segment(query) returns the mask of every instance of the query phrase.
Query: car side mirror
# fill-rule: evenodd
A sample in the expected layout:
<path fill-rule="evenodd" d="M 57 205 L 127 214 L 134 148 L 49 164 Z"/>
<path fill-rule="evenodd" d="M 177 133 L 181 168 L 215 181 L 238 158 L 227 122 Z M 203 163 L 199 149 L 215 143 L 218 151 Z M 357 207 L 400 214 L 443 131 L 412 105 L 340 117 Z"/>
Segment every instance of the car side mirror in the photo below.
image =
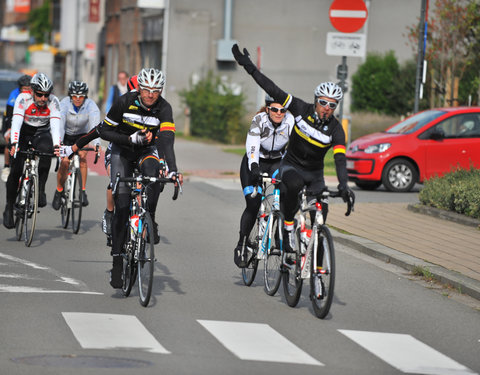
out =
<path fill-rule="evenodd" d="M 430 136 L 429 138 L 433 140 L 440 140 L 444 138 L 445 138 L 445 134 L 444 134 L 443 130 L 438 129 L 434 129 L 430 134 Z"/>

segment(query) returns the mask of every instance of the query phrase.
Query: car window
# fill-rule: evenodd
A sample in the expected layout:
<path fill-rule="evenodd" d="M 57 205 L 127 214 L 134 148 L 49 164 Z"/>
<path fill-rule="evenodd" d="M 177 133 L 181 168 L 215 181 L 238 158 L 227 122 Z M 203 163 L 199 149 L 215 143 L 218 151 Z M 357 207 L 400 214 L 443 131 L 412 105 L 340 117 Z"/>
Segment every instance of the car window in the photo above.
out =
<path fill-rule="evenodd" d="M 425 111 L 412 116 L 388 129 L 386 132 L 394 134 L 408 134 L 416 131 L 421 128 L 426 124 L 441 116 L 446 112 L 438 110 L 428 110 L 430 111 Z"/>
<path fill-rule="evenodd" d="M 8 99 L 9 96 L 12 90 L 13 91 L 16 87 L 17 89 L 17 82 L 12 80 L 0 80 L 0 98 L 4 99 Z"/>
<path fill-rule="evenodd" d="M 445 138 L 475 138 L 480 137 L 480 113 L 469 113 L 467 114 L 462 114 L 451 117 L 434 126 L 434 130 L 438 132 L 442 133 Z"/>

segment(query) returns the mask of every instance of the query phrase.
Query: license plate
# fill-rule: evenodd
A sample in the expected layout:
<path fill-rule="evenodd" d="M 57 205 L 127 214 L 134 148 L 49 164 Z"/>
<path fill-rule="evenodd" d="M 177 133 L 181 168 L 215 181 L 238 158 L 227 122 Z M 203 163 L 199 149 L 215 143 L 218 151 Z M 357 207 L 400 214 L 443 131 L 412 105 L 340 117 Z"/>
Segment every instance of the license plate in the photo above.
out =
<path fill-rule="evenodd" d="M 350 160 L 348 160 L 347 159 L 346 164 L 347 169 L 354 169 L 354 161 Z"/>

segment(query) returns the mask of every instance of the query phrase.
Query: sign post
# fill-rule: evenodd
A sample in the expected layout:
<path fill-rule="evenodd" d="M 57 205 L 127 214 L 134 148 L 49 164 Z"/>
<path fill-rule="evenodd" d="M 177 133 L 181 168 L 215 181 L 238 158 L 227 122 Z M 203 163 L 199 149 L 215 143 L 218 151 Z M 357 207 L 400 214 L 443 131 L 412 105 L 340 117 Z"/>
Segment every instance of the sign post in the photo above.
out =
<path fill-rule="evenodd" d="M 328 33 L 327 38 L 327 46 L 326 51 L 327 55 L 333 55 L 342 56 L 342 63 L 337 66 L 337 79 L 339 79 L 338 85 L 342 88 L 344 95 L 348 89 L 346 80 L 348 76 L 347 56 L 357 56 L 361 57 L 365 55 L 365 42 L 366 36 L 361 34 L 351 34 L 361 29 L 367 20 L 368 10 L 363 0 L 334 0 L 331 5 L 329 11 L 329 15 L 330 21 L 333 27 L 341 33 Z M 343 99 L 339 107 L 339 122 L 343 127 Z M 349 122 L 347 134 L 347 146 L 350 142 L 351 126 Z"/>

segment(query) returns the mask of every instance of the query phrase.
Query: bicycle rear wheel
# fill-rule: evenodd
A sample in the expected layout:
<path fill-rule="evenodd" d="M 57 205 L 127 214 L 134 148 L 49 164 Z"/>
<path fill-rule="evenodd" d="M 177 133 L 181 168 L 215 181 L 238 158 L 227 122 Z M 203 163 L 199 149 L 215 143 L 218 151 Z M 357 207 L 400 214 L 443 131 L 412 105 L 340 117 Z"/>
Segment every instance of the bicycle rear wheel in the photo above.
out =
<path fill-rule="evenodd" d="M 325 225 L 319 228 L 317 247 L 312 255 L 310 282 L 310 296 L 315 314 L 318 318 L 323 319 L 329 312 L 333 300 L 335 280 L 335 253 L 332 236 L 329 230 Z M 315 254 L 317 257 L 317 266 L 315 270 L 314 263 Z"/>
<path fill-rule="evenodd" d="M 61 205 L 60 210 L 62 223 L 62 227 L 65 229 L 68 227 L 70 215 L 70 209 L 68 206 L 68 204 L 70 196 L 71 180 L 71 176 L 69 175 L 66 180 L 65 185 L 66 186 L 61 197 Z"/>
<path fill-rule="evenodd" d="M 16 238 L 19 242 L 22 238 L 24 224 L 25 214 L 24 216 L 25 208 L 25 204 L 24 199 L 22 203 L 22 192 L 21 190 L 23 186 L 24 180 L 24 176 L 21 177 L 19 187 L 20 185 L 20 189 L 18 192 L 15 206 L 14 207 L 15 220 Z"/>
<path fill-rule="evenodd" d="M 82 199 L 82 179 L 81 175 L 80 170 L 76 170 L 72 176 L 72 183 L 71 185 L 73 202 L 72 200 L 71 205 L 71 212 L 73 234 L 77 234 L 79 232 L 81 220 L 83 202 Z"/>
<path fill-rule="evenodd" d="M 287 303 L 290 307 L 294 307 L 298 304 L 301 294 L 303 284 L 303 280 L 301 277 L 301 260 L 300 245 L 301 241 L 300 234 L 300 229 L 298 226 L 295 232 L 296 236 L 296 244 L 295 253 L 291 254 L 286 254 L 287 259 L 286 260 L 288 266 L 285 267 L 283 274 L 283 285 L 285 298 Z"/>
<path fill-rule="evenodd" d="M 33 239 L 36 223 L 37 214 L 38 210 L 38 181 L 36 175 L 32 175 L 27 183 L 27 187 L 25 199 L 24 216 L 24 238 L 25 244 L 28 248 L 30 246 Z"/>
<path fill-rule="evenodd" d="M 250 286 L 253 282 L 255 278 L 257 272 L 258 266 L 259 261 L 256 256 L 258 252 L 258 246 L 259 242 L 258 238 L 259 232 L 259 220 L 263 220 L 263 218 L 257 218 L 253 227 L 247 239 L 246 247 L 247 255 L 247 266 L 244 268 L 242 268 L 242 277 L 243 281 L 246 286 Z"/>
<path fill-rule="evenodd" d="M 272 296 L 277 292 L 281 282 L 282 266 L 282 260 L 283 220 L 283 216 L 278 211 L 272 215 L 270 226 L 271 226 L 271 236 L 267 236 L 267 250 L 264 265 L 264 290 L 268 295 Z"/>
<path fill-rule="evenodd" d="M 139 225 L 142 225 L 140 236 L 137 243 L 138 247 L 138 258 L 137 262 L 138 274 L 138 282 L 139 296 L 141 305 L 146 307 L 148 305 L 152 292 L 154 268 L 155 264 L 154 245 L 154 231 L 153 222 L 149 213 L 147 211 Z"/>

